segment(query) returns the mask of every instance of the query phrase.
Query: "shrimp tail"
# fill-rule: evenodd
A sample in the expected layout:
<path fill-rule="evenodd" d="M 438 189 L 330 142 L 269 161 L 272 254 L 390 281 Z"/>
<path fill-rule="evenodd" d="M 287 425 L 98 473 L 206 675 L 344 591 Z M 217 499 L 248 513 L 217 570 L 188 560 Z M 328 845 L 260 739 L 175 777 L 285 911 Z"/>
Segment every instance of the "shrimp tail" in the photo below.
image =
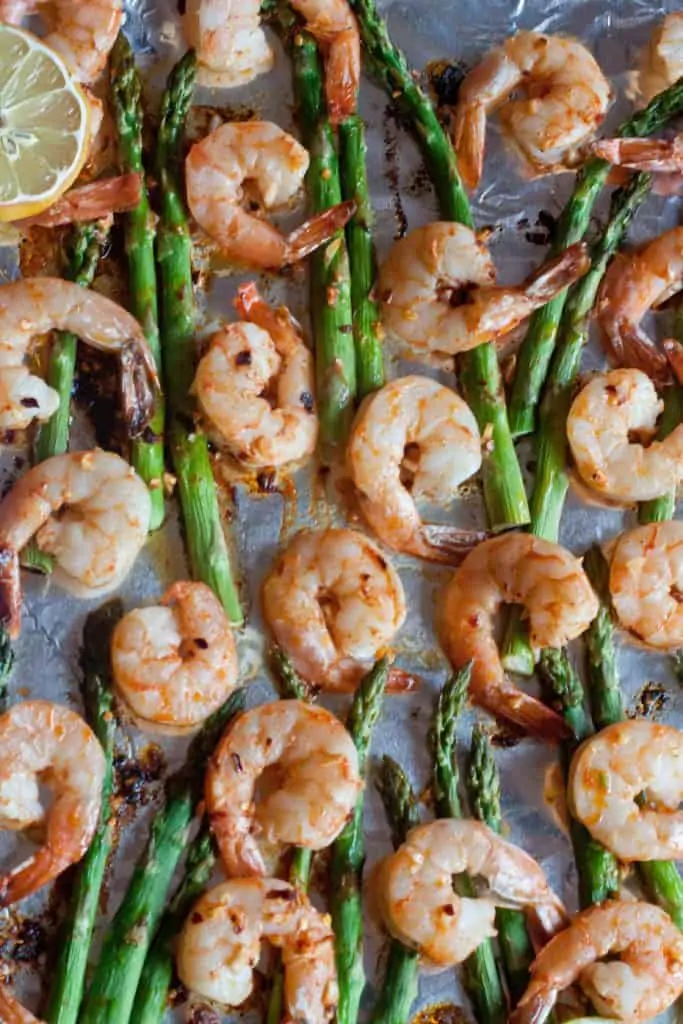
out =
<path fill-rule="evenodd" d="M 570 730 L 560 715 L 548 707 L 544 703 L 513 686 L 503 687 L 492 687 L 489 682 L 485 688 L 471 683 L 470 696 L 473 702 L 486 710 L 495 717 L 516 725 L 526 734 L 550 743 L 557 743 L 570 736 Z"/>
<path fill-rule="evenodd" d="M 613 164 L 636 170 L 655 172 L 679 172 L 683 170 L 683 140 L 677 137 L 671 140 L 641 138 L 619 139 L 604 139 L 594 142 L 591 147 L 592 154 Z"/>
<path fill-rule="evenodd" d="M 330 208 L 311 218 L 288 236 L 285 243 L 285 257 L 284 262 L 288 264 L 298 262 L 314 251 L 333 237 L 339 230 L 343 229 L 356 212 L 356 203 L 352 200 L 348 200 Z"/>
<path fill-rule="evenodd" d="M 441 524 L 423 524 L 420 531 L 420 550 L 414 553 L 426 559 L 451 565 L 458 565 L 469 552 L 487 538 L 488 534 L 484 531 L 469 531 Z"/>
<path fill-rule="evenodd" d="M 0 877 L 0 909 L 8 907 L 27 897 L 55 878 L 69 866 L 69 860 L 62 864 L 48 844 L 38 851 L 22 865 L 6 875 Z"/>
<path fill-rule="evenodd" d="M 121 375 L 120 386 L 123 412 L 129 436 L 138 437 L 144 432 L 153 416 L 160 388 L 159 380 L 150 353 L 137 344 L 132 343 L 122 348 L 120 358 Z"/>
<path fill-rule="evenodd" d="M 486 123 L 486 111 L 484 105 L 477 105 L 473 108 L 457 110 L 454 128 L 454 146 L 457 156 L 459 172 L 466 186 L 471 190 L 477 189 L 482 176 L 485 151 Z"/>
<path fill-rule="evenodd" d="M 660 386 L 670 383 L 671 377 L 671 358 L 662 354 L 644 332 L 640 330 L 639 326 L 629 322 L 621 321 L 617 326 L 618 341 L 615 336 L 608 340 L 608 345 L 618 365 L 640 369 L 654 380 Z"/>
<path fill-rule="evenodd" d="M 521 289 L 534 307 L 543 305 L 565 288 L 573 283 L 587 272 L 590 266 L 590 259 L 586 245 L 582 243 L 577 243 L 567 248 L 563 253 L 545 263 L 524 282 Z"/>
<path fill-rule="evenodd" d="M 542 991 L 532 995 L 528 998 L 525 997 L 508 1019 L 508 1024 L 544 1024 L 554 1008 L 557 998 L 557 992 Z"/>
<path fill-rule="evenodd" d="M 21 611 L 21 592 L 19 559 L 18 552 L 6 545 L 0 545 L 0 622 L 4 624 L 11 639 L 16 639 L 20 634 Z"/>
<path fill-rule="evenodd" d="M 70 190 L 47 210 L 40 214 L 16 222 L 18 227 L 29 227 L 33 226 L 54 227 L 71 223 L 97 220 L 113 214 L 129 211 L 138 205 L 142 191 L 142 175 L 137 172 L 99 180 Z"/>
<path fill-rule="evenodd" d="M 336 126 L 356 113 L 358 88 L 360 76 L 360 44 L 357 25 L 354 18 L 354 25 L 342 32 L 338 33 L 329 46 L 327 58 L 326 77 L 326 96 L 331 125 Z"/>

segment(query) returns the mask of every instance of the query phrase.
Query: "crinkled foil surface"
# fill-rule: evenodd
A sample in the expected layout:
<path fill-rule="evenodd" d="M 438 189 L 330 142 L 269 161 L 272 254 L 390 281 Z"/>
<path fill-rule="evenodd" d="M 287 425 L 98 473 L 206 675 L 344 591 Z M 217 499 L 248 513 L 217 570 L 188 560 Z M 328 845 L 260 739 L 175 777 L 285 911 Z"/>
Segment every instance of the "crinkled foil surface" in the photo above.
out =
<path fill-rule="evenodd" d="M 674 6 L 634 0 L 417 0 L 381 3 L 393 37 L 417 70 L 443 57 L 470 66 L 492 46 L 520 28 L 572 34 L 588 45 L 613 85 L 616 97 L 605 127 L 609 131 L 630 111 L 629 76 L 656 22 Z M 259 606 L 260 584 L 280 545 L 302 525 L 342 521 L 342 509 L 321 499 L 308 467 L 274 493 L 259 495 L 238 482 L 232 527 L 248 623 L 239 642 L 243 675 L 250 680 L 249 702 L 254 705 L 273 696 L 261 663 L 265 646 Z M 426 739 L 434 698 L 448 671 L 432 631 L 435 599 L 447 573 L 407 558 L 395 557 L 409 600 L 409 618 L 397 640 L 397 663 L 422 675 L 423 687 L 409 696 L 389 698 L 373 742 L 373 755 L 392 754 L 406 767 L 417 790 L 425 793 L 430 770 Z M 492 227 L 491 248 L 502 282 L 518 282 L 544 258 L 549 217 L 560 213 L 573 183 L 569 174 L 525 182 L 501 146 L 494 120 L 489 130 L 485 176 L 474 207 L 477 225 Z M 91 606 L 60 591 L 48 579 L 25 575 L 24 623 L 12 685 L 12 698 L 41 697 L 78 705 L 78 656 L 83 622 Z M 368 126 L 369 163 L 377 245 L 381 259 L 397 236 L 437 216 L 434 196 L 412 140 L 398 122 L 383 93 L 364 78 L 360 104 Z M 526 741 L 498 747 L 507 835 L 538 858 L 569 908 L 576 908 L 577 879 L 567 836 L 548 798 L 548 776 L 557 755 L 536 742 Z M 637 648 L 620 637 L 619 663 L 628 709 L 682 725 L 683 695 L 664 658 Z M 183 46 L 175 0 L 129 0 L 126 29 L 148 73 L 151 99 Z M 240 91 L 198 94 L 196 102 L 226 109 L 227 116 L 260 116 L 293 130 L 289 62 L 275 38 L 276 69 Z M 187 573 L 173 501 L 165 528 L 150 540 L 120 594 L 127 608 L 154 601 L 171 581 Z M 154 771 L 150 774 L 147 803 L 132 809 L 114 858 L 99 933 L 115 910 L 162 792 Z M 578 552 L 634 523 L 633 514 L 589 506 L 572 493 L 563 519 L 562 542 Z M 21 906 L 21 915 L 3 912 L 1 933 L 11 939 L 37 932 L 38 944 L 54 949 L 59 900 L 41 895 Z M 645 241 L 678 223 L 681 200 L 651 196 L 629 232 L 629 244 Z M 150 760 L 150 743 L 159 745 L 170 768 L 181 760 L 187 740 L 143 733 L 127 723 L 121 733 L 121 758 Z M 460 1006 L 466 1020 L 472 1017 L 454 970 L 423 976 L 414 1012 L 445 1001 Z M 205 299 L 205 333 L 220 320 L 233 317 L 231 299 L 243 273 L 212 278 Z M 388 830 L 373 784 L 368 785 L 366 828 L 369 869 L 389 848 Z M 286 301 L 296 316 L 307 324 L 307 287 L 303 275 L 297 274 L 263 283 L 269 298 Z M 35 1009 L 50 968 L 49 952 L 28 968 L 16 961 L 17 992 Z M 368 982 L 363 1007 L 371 1008 L 382 976 L 382 938 L 368 913 L 366 950 Z M 481 495 L 471 487 L 454 512 L 463 526 L 483 523 Z M 16 863 L 28 846 L 26 840 L 0 835 L 2 864 Z M 26 452 L 7 448 L 3 454 L 3 485 L 20 472 Z M 257 997 L 247 1009 L 215 1020 L 264 1019 Z M 168 1013 L 168 1021 L 191 1020 L 193 1004 L 190 999 Z M 584 357 L 584 370 L 604 364 L 595 339 Z M 74 437 L 79 447 L 93 442 L 86 424 L 78 422 Z M 388 360 L 389 374 L 431 371 Z M 474 714 L 466 714 L 459 726 L 465 751 Z M 3 269 L 11 277 L 15 263 L 10 250 L 3 249 Z M 595 210 L 596 223 L 606 214 L 606 199 Z M 523 445 L 523 463 L 531 464 L 533 449 Z M 303 207 L 287 217 L 301 220 Z"/>

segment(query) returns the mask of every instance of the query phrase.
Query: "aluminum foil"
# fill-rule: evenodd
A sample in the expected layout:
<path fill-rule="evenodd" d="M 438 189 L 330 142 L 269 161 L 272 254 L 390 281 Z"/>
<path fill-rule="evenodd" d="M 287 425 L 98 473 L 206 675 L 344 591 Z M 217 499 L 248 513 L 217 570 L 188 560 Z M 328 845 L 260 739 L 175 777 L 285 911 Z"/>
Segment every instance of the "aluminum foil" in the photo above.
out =
<path fill-rule="evenodd" d="M 417 0 L 381 3 L 392 35 L 415 69 L 444 58 L 471 66 L 492 46 L 520 28 L 572 34 L 588 44 L 613 86 L 616 97 L 605 127 L 609 132 L 631 108 L 629 75 L 657 20 L 674 7 L 638 0 Z M 280 545 L 303 525 L 343 521 L 343 508 L 312 483 L 315 466 L 297 475 L 295 484 L 261 496 L 234 480 L 235 506 L 232 529 L 241 572 L 248 624 L 240 640 L 240 658 L 252 705 L 273 696 L 261 662 L 265 644 L 259 606 L 260 584 Z M 407 558 L 394 557 L 409 599 L 409 616 L 396 644 L 398 664 L 419 673 L 425 682 L 416 694 L 389 698 L 373 741 L 373 758 L 390 753 L 405 766 L 417 791 L 425 792 L 431 770 L 425 741 L 434 699 L 448 671 L 433 634 L 433 604 L 448 573 Z M 569 174 L 525 182 L 503 150 L 494 120 L 489 129 L 485 175 L 474 205 L 477 226 L 492 226 L 491 249 L 503 282 L 518 282 L 544 258 L 548 217 L 559 214 L 573 185 Z M 403 232 L 437 217 L 435 200 L 414 142 L 398 122 L 383 92 L 364 78 L 360 105 L 368 127 L 370 181 L 375 215 L 375 235 L 380 259 Z M 78 655 L 83 622 L 91 606 L 60 591 L 49 580 L 26 575 L 24 621 L 11 688 L 13 699 L 39 696 L 78 705 Z M 548 799 L 547 782 L 557 753 L 531 740 L 498 749 L 507 835 L 538 857 L 570 911 L 576 908 L 577 879 L 568 839 Z M 40 895 L 1 921 L 10 963 L 14 958 L 16 991 L 37 1009 L 42 981 L 49 977 L 49 948 L 54 949 L 53 919 L 59 916 L 58 901 Z M 150 94 L 156 93 L 183 46 L 175 0 L 129 0 L 126 29 L 148 73 Z M 619 666 L 628 707 L 642 709 L 643 686 L 652 682 L 647 703 L 653 717 L 683 725 L 683 695 L 664 658 L 620 641 Z M 276 70 L 245 88 L 223 93 L 199 93 L 196 102 L 225 109 L 225 117 L 260 116 L 293 130 L 290 67 L 276 38 Z M 120 593 L 127 608 L 153 601 L 171 581 L 188 573 L 172 501 L 167 525 L 148 544 Z M 130 875 L 134 859 L 144 844 L 149 820 L 160 798 L 161 786 L 150 779 L 148 804 L 131 811 L 115 855 L 95 949 Z M 577 552 L 633 523 L 633 514 L 589 506 L 572 493 L 564 517 L 561 541 Z M 629 231 L 630 244 L 647 240 L 679 222 L 679 201 L 652 196 Z M 423 976 L 414 1012 L 444 1001 L 461 1007 L 467 1020 L 472 1016 L 454 970 Z M 160 746 L 169 767 L 181 760 L 186 741 L 141 732 L 126 724 L 120 737 L 123 757 L 146 756 L 149 742 Z M 231 298 L 244 275 L 214 275 L 206 295 L 203 333 L 232 314 Z M 388 828 L 372 782 L 367 790 L 366 829 L 369 869 L 389 848 Z M 307 287 L 302 273 L 262 282 L 270 298 L 287 302 L 296 316 L 307 323 Z M 363 1007 L 371 1008 L 382 978 L 382 935 L 368 913 L 366 951 L 367 987 Z M 458 503 L 454 513 L 463 526 L 484 522 L 480 495 L 472 488 Z M 21 966 L 19 953 L 36 928 L 44 930 L 46 952 L 28 969 Z M 0 837 L 2 864 L 16 863 L 28 844 L 5 832 Z M 2 462 L 4 484 L 25 467 L 25 450 L 5 449 Z M 594 340 L 584 358 L 585 370 L 603 365 L 602 353 Z M 191 1020 L 192 1002 L 184 1001 L 168 1014 L 168 1021 Z M 84 448 L 93 441 L 87 424 L 78 419 L 76 445 Z M 468 712 L 460 722 L 459 735 L 465 752 L 474 716 Z M 263 1018 L 257 1001 L 248 1010 L 215 1019 Z M 415 367 L 388 359 L 389 374 L 400 375 Z M 11 277 L 14 255 L 5 248 L 1 267 Z M 594 212 L 598 222 L 607 212 L 604 198 Z M 533 449 L 525 444 L 522 462 L 531 461 Z M 345 703 L 323 700 L 342 713 Z M 300 209 L 291 215 L 292 223 L 304 216 Z"/>

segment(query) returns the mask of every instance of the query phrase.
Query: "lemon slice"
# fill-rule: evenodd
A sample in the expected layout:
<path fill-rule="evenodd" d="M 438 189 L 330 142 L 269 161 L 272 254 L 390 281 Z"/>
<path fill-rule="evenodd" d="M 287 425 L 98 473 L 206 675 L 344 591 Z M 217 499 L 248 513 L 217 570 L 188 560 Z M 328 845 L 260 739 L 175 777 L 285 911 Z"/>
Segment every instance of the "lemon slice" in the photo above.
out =
<path fill-rule="evenodd" d="M 84 93 L 74 81 L 62 59 L 39 39 L 28 32 L 3 23 L 0 27 L 0 223 L 36 215 L 56 201 L 76 179 L 88 155 L 90 140 L 90 108 Z"/>

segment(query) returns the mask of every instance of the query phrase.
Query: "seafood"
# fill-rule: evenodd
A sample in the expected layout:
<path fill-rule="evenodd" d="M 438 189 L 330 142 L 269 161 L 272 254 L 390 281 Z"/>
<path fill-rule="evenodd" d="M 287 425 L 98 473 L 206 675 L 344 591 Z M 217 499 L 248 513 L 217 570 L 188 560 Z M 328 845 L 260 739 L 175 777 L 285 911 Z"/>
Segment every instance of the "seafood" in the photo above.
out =
<path fill-rule="evenodd" d="M 54 329 L 69 331 L 93 347 L 116 354 L 120 368 L 120 386 L 123 411 L 130 434 L 134 436 L 142 432 L 152 416 L 156 394 L 159 386 L 153 359 L 147 341 L 137 320 L 112 300 L 72 282 L 50 277 L 23 278 L 0 287 L 0 430 L 25 429 L 35 419 L 42 422 L 50 418 L 59 405 L 59 394 L 40 378 L 33 375 L 25 364 L 32 338 Z"/>
<path fill-rule="evenodd" d="M 150 522 L 151 504 L 148 488 L 129 465 L 117 454 L 96 450 L 54 456 L 32 468 L 17 481 L 0 504 L 0 609 L 12 636 L 19 635 L 21 594 L 19 578 L 19 553 L 34 536 L 39 549 L 55 557 L 56 565 L 55 579 L 80 597 L 102 596 L 118 586 L 130 570 L 146 539 Z"/>
<path fill-rule="evenodd" d="M 679 811 L 683 788 L 683 733 L 672 727 L 636 720 L 616 723 L 602 730 L 582 745 L 572 759 L 568 790 L 569 803 L 575 817 L 584 824 L 592 836 L 623 861 L 646 861 L 660 859 L 680 859 L 683 854 L 683 816 Z M 636 799 L 645 792 L 646 801 L 641 807 Z"/>
<path fill-rule="evenodd" d="M 540 906 L 554 914 L 556 926 L 564 922 L 564 911 L 537 862 L 521 849 L 502 839 L 484 824 L 470 820 L 440 819 L 413 829 L 404 844 L 382 863 L 379 876 L 380 906 L 385 925 L 392 935 L 405 945 L 416 950 L 429 965 L 443 968 L 463 962 L 485 939 L 495 936 L 494 918 L 497 905 L 527 908 Z M 486 879 L 489 891 L 483 898 L 459 898 L 453 890 L 453 876 L 465 872 Z"/>
<path fill-rule="evenodd" d="M 449 222 L 434 222 L 415 229 L 394 244 L 380 271 L 379 288 L 384 326 L 400 339 L 413 357 L 443 361 L 488 341 L 497 341 L 587 270 L 589 262 L 583 245 L 572 246 L 559 257 L 548 262 L 518 287 L 499 287 L 495 285 L 495 269 L 485 242 L 486 235 L 478 235 L 465 225 Z"/>
<path fill-rule="evenodd" d="M 683 645 L 683 522 L 673 521 L 642 525 L 619 536 L 611 557 L 609 585 L 613 606 L 621 625 L 650 646 L 665 649 L 674 649 Z"/>
<path fill-rule="evenodd" d="M 439 632 L 447 655 L 455 667 L 459 668 L 472 661 L 470 695 L 473 701 L 498 717 L 511 721 L 528 733 L 547 740 L 556 740 L 566 733 L 562 718 L 538 700 L 521 691 L 506 677 L 500 658 L 494 633 L 494 618 L 503 603 L 522 604 L 528 613 L 531 645 L 536 650 L 546 647 L 562 647 L 585 630 L 598 612 L 598 602 L 579 560 L 561 546 L 525 533 L 507 533 L 483 542 L 467 557 L 448 583 L 440 611 Z"/>
<path fill-rule="evenodd" d="M 206 233 L 218 243 L 227 257 L 252 267 L 275 268 L 300 260 L 327 241 L 345 225 L 356 209 L 353 202 L 342 203 L 311 219 L 288 236 L 284 236 L 270 221 L 246 210 L 243 205 L 245 198 L 258 198 L 267 211 L 290 201 L 302 185 L 309 163 L 309 154 L 293 137 L 271 122 L 251 121 L 224 124 L 192 147 L 186 159 L 186 184 L 188 205 L 193 216 Z"/>
<path fill-rule="evenodd" d="M 267 860 L 285 844 L 292 844 L 317 851 L 331 844 L 347 822 L 362 788 L 355 745 L 341 722 L 330 711 L 295 700 L 280 700 L 251 710 L 239 716 L 226 731 L 209 763 L 205 788 L 207 809 L 226 870 L 232 876 L 267 875 Z M 257 798 L 256 787 L 265 772 L 270 778 L 270 786 Z"/>
<path fill-rule="evenodd" d="M 54 227 L 76 222 L 96 220 L 133 209 L 139 203 L 142 192 L 142 174 L 130 173 L 124 175 L 102 178 L 88 184 L 72 188 L 51 206 L 40 214 L 14 222 L 17 227 L 22 228 L 34 226 Z"/>
<path fill-rule="evenodd" d="M 523 160 L 526 169 L 533 175 L 546 174 L 566 169 L 576 163 L 580 149 L 594 133 L 606 114 L 611 98 L 610 86 L 595 60 L 586 47 L 574 39 L 522 30 L 493 50 L 466 77 L 459 90 L 454 122 L 454 140 L 460 172 L 468 187 L 477 188 L 483 171 L 487 116 L 497 109 L 505 136 Z M 509 98 L 513 93 L 522 93 L 513 99 Z"/>
<path fill-rule="evenodd" d="M 567 929 L 559 933 L 542 950 L 531 967 L 531 981 L 516 1010 L 510 1018 L 510 1024 L 532 1024 L 546 1019 L 561 992 L 577 981 L 600 1015 L 634 1024 L 654 1017 L 669 1007 L 683 991 L 683 935 L 662 909 L 645 902 L 609 900 L 599 906 L 590 907 L 575 916 Z"/>
<path fill-rule="evenodd" d="M 404 591 L 397 573 L 377 546 L 359 531 L 335 528 L 323 530 L 305 530 L 296 535 L 289 545 L 278 557 L 263 585 L 263 607 L 266 621 L 276 641 L 290 657 L 298 673 L 309 682 L 327 690 L 352 689 L 391 640 L 405 620 L 406 610 Z"/>
<path fill-rule="evenodd" d="M 159 605 L 135 609 L 123 617 L 117 625 L 112 638 L 111 661 L 116 686 L 136 714 L 149 721 L 180 726 L 194 725 L 202 721 L 221 705 L 238 683 L 238 665 L 235 641 L 228 619 L 220 602 L 208 586 L 200 582 L 176 581 L 164 594 Z"/>
<path fill-rule="evenodd" d="M 365 400 L 353 425 L 347 451 L 349 470 L 358 492 L 361 511 L 380 540 L 394 549 L 437 561 L 457 561 L 484 536 L 446 526 L 429 525 L 422 521 L 417 504 L 421 499 L 445 504 L 456 497 L 459 485 L 477 472 L 481 464 L 481 441 L 476 419 L 466 403 L 453 391 L 426 377 L 407 376 L 391 382 Z"/>
<path fill-rule="evenodd" d="M 284 969 L 284 998 L 285 1018 L 298 1024 L 324 1024 L 333 1019 L 338 999 L 333 933 L 328 918 L 312 907 L 306 895 L 286 882 L 273 878 L 241 878 L 220 884 L 201 897 L 189 915 L 180 936 L 176 957 L 179 978 L 187 988 L 201 996 L 229 1006 L 239 1006 L 252 992 L 254 967 L 259 960 L 261 943 L 265 941 L 281 950 Z"/>
<path fill-rule="evenodd" d="M 99 742 L 86 722 L 76 713 L 65 707 L 42 700 L 29 700 L 13 706 L 0 717 L 0 741 L 4 754 L 0 768 L 0 827 L 17 831 L 38 824 L 44 825 L 46 833 L 45 844 L 23 864 L 0 878 L 0 906 L 8 906 L 24 898 L 50 882 L 85 854 L 96 829 L 99 817 L 105 761 Z M 42 807 L 40 785 L 48 786 L 54 798 L 48 810 Z"/>
<path fill-rule="evenodd" d="M 357 22 L 347 0 L 293 0 L 292 5 L 306 21 L 306 27 L 318 42 L 323 52 L 325 64 L 325 82 L 327 106 L 331 124 L 336 125 L 355 113 L 361 68 L 361 45 Z"/>
<path fill-rule="evenodd" d="M 648 336 L 640 325 L 642 318 L 651 308 L 659 305 L 679 291 L 683 284 L 683 227 L 678 227 L 656 238 L 636 252 L 617 255 L 609 266 L 602 285 L 597 306 L 597 318 L 607 355 L 617 365 L 638 368 L 657 381 L 668 381 L 670 374 L 666 356 L 659 352 L 654 341 Z"/>
<path fill-rule="evenodd" d="M 638 170 L 656 173 L 680 173 L 683 169 L 683 137 L 677 136 L 671 139 L 631 138 L 614 138 L 597 140 L 590 148 L 594 155 L 616 165 Z"/>
<path fill-rule="evenodd" d="M 72 71 L 76 79 L 84 83 L 92 83 L 104 69 L 120 28 L 123 16 L 123 0 L 89 0 L 85 3 L 74 0 L 0 0 L 0 21 L 19 26 L 26 17 L 45 10 L 48 15 L 50 30 L 43 40 L 47 45 L 59 53 Z"/>
<path fill-rule="evenodd" d="M 567 437 L 578 472 L 590 488 L 609 498 L 630 502 L 650 501 L 674 489 L 683 475 L 683 426 L 679 426 L 662 441 L 653 440 L 657 426 L 657 421 L 664 407 L 651 380 L 641 370 L 625 368 L 594 376 L 572 402 L 567 421 Z"/>
<path fill-rule="evenodd" d="M 198 53 L 198 83 L 211 87 L 232 87 L 245 84 L 271 69 L 274 62 L 274 56 L 260 22 L 260 0 L 187 0 L 184 22 L 184 28 L 188 43 Z"/>
<path fill-rule="evenodd" d="M 675 11 L 666 15 L 653 33 L 651 39 L 642 56 L 639 78 L 639 90 L 644 100 L 648 101 L 679 79 L 683 74 L 683 12 Z"/>
<path fill-rule="evenodd" d="M 239 288 L 237 305 L 240 315 L 248 322 L 228 324 L 212 338 L 208 350 L 199 363 L 194 386 L 200 405 L 238 460 L 251 467 L 280 466 L 303 459 L 314 451 L 318 433 L 318 421 L 316 413 L 313 357 L 303 340 L 298 326 L 284 306 L 274 309 L 260 298 L 255 284 L 250 283 Z"/>

